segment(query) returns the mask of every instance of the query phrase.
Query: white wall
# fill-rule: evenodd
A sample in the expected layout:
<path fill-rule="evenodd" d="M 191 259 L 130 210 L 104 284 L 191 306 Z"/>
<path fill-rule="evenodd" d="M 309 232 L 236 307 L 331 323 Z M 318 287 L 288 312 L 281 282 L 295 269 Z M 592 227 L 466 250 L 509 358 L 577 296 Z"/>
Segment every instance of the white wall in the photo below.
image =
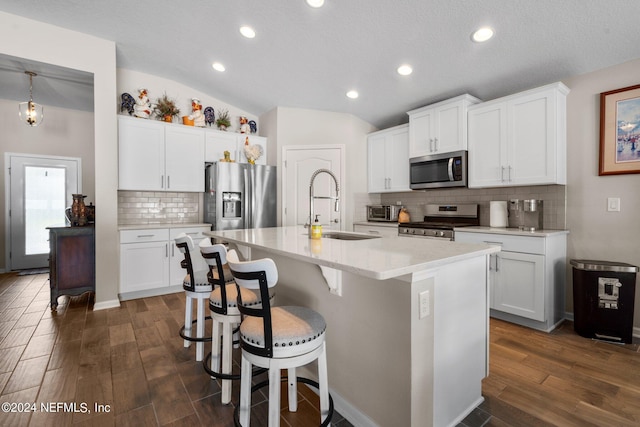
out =
<path fill-rule="evenodd" d="M 116 91 L 116 66 L 115 43 L 58 27 L 23 18 L 18 16 L 0 12 L 0 40 L 7 41 L 0 44 L 0 54 L 8 55 L 93 73 L 94 77 L 94 137 L 95 181 L 95 202 L 98 207 L 96 230 L 96 309 L 118 304 L 117 294 L 119 286 L 117 275 L 114 277 L 113 271 L 118 262 L 117 205 L 117 131 L 116 110 L 114 106 L 114 95 Z"/>
<path fill-rule="evenodd" d="M 352 115 L 348 114 L 306 109 L 278 107 L 278 108 L 262 115 L 261 120 L 264 132 L 262 135 L 267 137 L 269 141 L 269 151 L 276 149 L 277 165 L 281 166 L 282 147 L 296 145 L 344 144 L 346 148 L 346 176 L 340 186 L 345 190 L 341 205 L 346 209 L 345 216 L 345 230 L 351 230 L 354 218 L 354 199 L 367 191 L 366 175 L 367 161 L 367 154 L 366 135 L 376 130 L 372 125 Z M 281 180 L 281 168 L 278 168 L 278 179 Z M 280 194 L 277 205 L 281 206 Z"/>
<path fill-rule="evenodd" d="M 567 122 L 568 160 L 567 205 L 567 227 L 570 231 L 568 242 L 568 259 L 588 259 L 624 262 L 640 266 L 640 174 L 608 176 L 598 176 L 600 115 L 599 93 L 639 84 L 640 59 L 591 73 L 563 80 L 571 90 L 567 102 L 568 117 Z M 634 327 L 640 329 L 640 290 L 636 281 Z M 621 212 L 607 212 L 607 197 L 620 197 L 621 203 Z M 572 296 L 572 271 L 568 273 L 567 301 L 568 311 L 573 311 Z"/>

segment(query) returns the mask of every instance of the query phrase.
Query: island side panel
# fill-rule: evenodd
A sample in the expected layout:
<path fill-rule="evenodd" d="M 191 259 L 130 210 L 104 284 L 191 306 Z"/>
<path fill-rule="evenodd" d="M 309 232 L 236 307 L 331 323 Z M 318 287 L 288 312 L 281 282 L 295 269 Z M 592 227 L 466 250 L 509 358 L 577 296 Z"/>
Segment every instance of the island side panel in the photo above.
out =
<path fill-rule="evenodd" d="M 276 301 L 278 305 L 296 304 L 312 308 L 323 315 L 327 323 L 327 353 L 330 389 L 368 418 L 371 425 L 411 425 L 411 306 L 411 285 L 398 279 L 374 280 L 343 271 L 342 296 L 331 294 L 318 266 L 273 254 L 254 248 L 252 254 L 253 259 L 271 257 L 278 267 L 279 281 L 276 290 Z M 429 369 L 425 369 L 425 375 L 430 378 Z"/>

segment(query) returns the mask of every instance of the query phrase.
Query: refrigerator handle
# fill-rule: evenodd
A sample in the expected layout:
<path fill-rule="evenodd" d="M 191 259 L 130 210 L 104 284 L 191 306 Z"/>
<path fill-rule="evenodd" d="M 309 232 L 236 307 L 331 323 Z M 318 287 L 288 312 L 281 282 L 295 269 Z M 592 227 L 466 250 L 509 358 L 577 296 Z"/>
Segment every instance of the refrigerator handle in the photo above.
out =
<path fill-rule="evenodd" d="M 243 168 L 244 178 L 244 187 L 243 189 L 244 195 L 243 199 L 244 203 L 243 210 L 244 224 L 244 228 L 253 228 L 252 222 L 250 214 L 252 211 L 252 207 L 253 197 L 250 178 L 250 168 L 248 167 Z"/>

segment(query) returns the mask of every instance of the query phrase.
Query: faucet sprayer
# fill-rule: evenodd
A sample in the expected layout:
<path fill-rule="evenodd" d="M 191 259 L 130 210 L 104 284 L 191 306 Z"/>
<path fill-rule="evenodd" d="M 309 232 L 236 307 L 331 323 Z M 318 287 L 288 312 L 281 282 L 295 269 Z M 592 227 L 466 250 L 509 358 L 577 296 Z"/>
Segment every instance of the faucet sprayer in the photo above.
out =
<path fill-rule="evenodd" d="M 309 196 L 310 216 L 309 225 L 312 221 L 314 216 L 314 199 L 330 199 L 335 200 L 334 208 L 335 212 L 339 212 L 339 185 L 338 181 L 336 177 L 332 171 L 328 169 L 317 169 L 312 175 L 310 180 L 309 191 Z M 315 178 L 321 173 L 326 173 L 331 176 L 335 183 L 335 189 L 336 193 L 335 197 L 327 196 L 315 196 L 313 190 L 314 182 Z"/>

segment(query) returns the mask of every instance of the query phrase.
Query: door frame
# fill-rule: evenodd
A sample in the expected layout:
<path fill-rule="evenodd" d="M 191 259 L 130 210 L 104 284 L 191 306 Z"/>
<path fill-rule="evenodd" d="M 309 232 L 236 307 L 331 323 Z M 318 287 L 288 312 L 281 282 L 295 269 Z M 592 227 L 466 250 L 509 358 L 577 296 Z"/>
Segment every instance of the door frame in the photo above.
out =
<path fill-rule="evenodd" d="M 322 144 L 318 145 L 288 145 L 282 147 L 282 158 L 281 167 L 282 165 L 281 180 L 282 183 L 281 188 L 281 219 L 280 224 L 285 224 L 285 211 L 287 199 L 287 185 L 286 174 L 284 170 L 286 167 L 287 155 L 289 151 L 314 150 L 314 151 L 327 149 L 334 150 L 339 150 L 340 156 L 340 175 L 341 179 L 340 186 L 341 201 L 340 218 L 340 230 L 345 227 L 346 214 L 345 209 L 347 205 L 345 200 L 347 192 L 346 189 L 346 167 L 345 163 L 346 157 L 346 148 L 345 144 Z"/>
<path fill-rule="evenodd" d="M 5 171 L 4 175 L 5 189 L 5 270 L 10 271 L 14 270 L 11 264 L 11 249 L 12 245 L 11 238 L 11 218 L 10 214 L 11 202 L 11 161 L 12 157 L 24 157 L 38 159 L 74 161 L 77 162 L 78 186 L 78 193 L 82 193 L 82 159 L 78 157 L 60 156 L 41 154 L 7 152 L 5 152 Z"/>

